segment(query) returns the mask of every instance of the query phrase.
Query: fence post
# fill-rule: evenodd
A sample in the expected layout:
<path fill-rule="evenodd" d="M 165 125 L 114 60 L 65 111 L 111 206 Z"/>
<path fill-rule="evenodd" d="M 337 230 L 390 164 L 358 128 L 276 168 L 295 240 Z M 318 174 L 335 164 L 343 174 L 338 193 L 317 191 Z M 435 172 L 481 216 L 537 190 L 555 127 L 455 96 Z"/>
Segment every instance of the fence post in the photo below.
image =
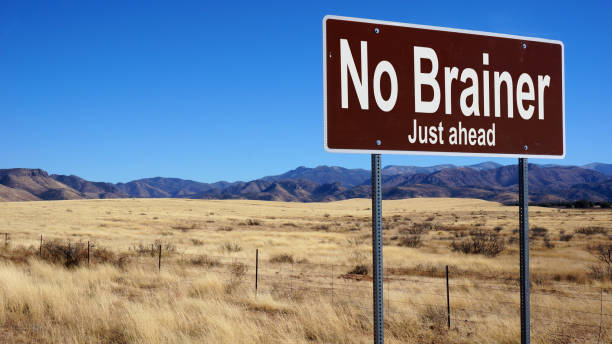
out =
<path fill-rule="evenodd" d="M 601 335 L 603 320 L 603 288 L 601 288 L 600 291 L 600 322 L 598 338 L 597 344 L 599 344 L 600 343 Z"/>
<path fill-rule="evenodd" d="M 450 303 L 449 284 L 449 269 L 447 264 L 446 266 L 446 288 L 447 308 L 447 320 L 449 330 L 451 326 L 450 311 Z"/>
<path fill-rule="evenodd" d="M 42 257 L 42 251 L 43 237 L 41 233 L 40 239 L 39 252 L 39 256 Z"/>
<path fill-rule="evenodd" d="M 291 267 L 292 267 L 290 275 L 290 287 L 291 297 L 292 299 L 294 295 L 293 292 L 293 288 L 294 268 L 294 264 L 295 263 L 291 262 Z"/>
<path fill-rule="evenodd" d="M 90 266 L 90 241 L 88 241 L 87 244 L 87 263 L 89 269 Z"/>
<path fill-rule="evenodd" d="M 159 244 L 159 248 L 158 263 L 158 270 L 161 271 L 161 262 L 162 250 L 162 246 L 163 245 Z"/>
<path fill-rule="evenodd" d="M 256 267 L 255 276 L 255 294 L 257 297 L 258 291 L 258 249 L 256 249 L 256 264 L 255 269 Z"/>
<path fill-rule="evenodd" d="M 334 302 L 334 284 L 333 263 L 331 266 L 331 299 L 332 305 Z"/>

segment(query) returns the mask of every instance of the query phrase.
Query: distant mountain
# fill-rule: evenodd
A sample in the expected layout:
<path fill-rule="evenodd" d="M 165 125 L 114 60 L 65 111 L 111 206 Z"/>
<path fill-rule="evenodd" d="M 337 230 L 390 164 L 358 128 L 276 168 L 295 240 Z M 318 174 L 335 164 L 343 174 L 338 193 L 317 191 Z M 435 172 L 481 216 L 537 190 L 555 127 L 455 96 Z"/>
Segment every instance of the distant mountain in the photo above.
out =
<path fill-rule="evenodd" d="M 359 169 L 348 169 L 336 166 L 319 166 L 315 168 L 309 168 L 302 166 L 280 175 L 274 176 L 263 177 L 262 180 L 270 181 L 289 180 L 308 180 L 312 182 L 320 184 L 335 183 L 337 182 L 346 187 L 351 187 L 359 185 L 370 178 L 371 174 L 369 170 Z"/>
<path fill-rule="evenodd" d="M 405 174 L 421 174 L 432 173 L 444 169 L 452 168 L 456 168 L 456 166 L 451 164 L 446 164 L 442 165 L 437 165 L 428 167 L 410 166 L 404 166 L 390 165 L 383 168 L 381 172 L 383 176 L 387 176 Z M 368 170 L 368 178 L 370 177 L 370 173 Z"/>
<path fill-rule="evenodd" d="M 210 184 L 176 178 L 170 178 L 156 177 L 137 180 L 126 183 L 119 183 L 115 186 L 124 193 L 131 197 L 148 198 L 168 198 L 187 197 L 215 190 L 223 189 L 228 183 L 224 182 L 219 182 L 214 184 Z"/>
<path fill-rule="evenodd" d="M 0 200 L 58 200 L 92 198 L 110 198 L 127 197 L 127 195 L 120 193 L 114 185 L 109 183 L 97 183 L 87 181 L 75 176 L 48 175 L 48 173 L 40 169 L 33 169 L 18 168 L 14 169 L 0 169 Z"/>
<path fill-rule="evenodd" d="M 128 197 L 128 194 L 124 192 L 117 186 L 115 184 L 103 182 L 91 182 L 74 175 L 67 176 L 65 175 L 54 175 L 49 176 L 53 179 L 79 192 L 82 198 L 119 198 Z"/>
<path fill-rule="evenodd" d="M 598 163 L 592 163 L 590 164 L 584 165 L 581 167 L 588 169 L 597 171 L 609 176 L 612 176 L 612 164 Z"/>
<path fill-rule="evenodd" d="M 482 171 L 483 170 L 487 170 L 494 169 L 504 166 L 498 163 L 492 162 L 488 161 L 490 162 L 485 162 L 467 166 L 466 167 Z"/>
<path fill-rule="evenodd" d="M 370 197 L 370 171 L 337 167 L 319 166 L 315 168 L 301 167 L 278 176 L 270 176 L 246 182 L 219 182 L 210 184 L 175 178 L 154 177 L 116 184 L 88 181 L 76 176 L 50 175 L 39 169 L 16 169 L 0 170 L 0 201 L 17 201 L 128 197 L 147 198 L 241 199 L 251 199 L 300 202 L 327 201 Z M 518 169 L 516 165 L 504 166 L 490 162 L 468 166 L 440 165 L 428 167 L 400 166 L 388 166 L 383 169 L 383 198 L 396 199 L 418 197 L 450 197 L 477 198 L 507 203 L 517 202 L 518 178 Z M 606 164 L 588 164 L 592 169 L 574 166 L 543 165 L 529 164 L 529 192 L 531 202 L 564 202 L 585 199 L 593 201 L 612 201 L 612 178 L 595 169 L 606 171 Z"/>

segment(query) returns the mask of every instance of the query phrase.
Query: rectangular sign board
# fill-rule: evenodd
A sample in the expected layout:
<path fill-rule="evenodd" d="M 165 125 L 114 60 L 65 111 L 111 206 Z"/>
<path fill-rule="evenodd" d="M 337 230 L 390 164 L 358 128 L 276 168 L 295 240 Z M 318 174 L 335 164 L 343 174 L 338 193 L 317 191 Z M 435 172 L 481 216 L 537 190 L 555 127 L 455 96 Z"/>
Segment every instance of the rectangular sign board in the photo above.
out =
<path fill-rule="evenodd" d="M 325 149 L 330 152 L 379 153 L 557 158 L 564 158 L 565 150 L 563 45 L 560 41 L 353 18 L 326 16 L 323 20 L 323 38 Z"/>

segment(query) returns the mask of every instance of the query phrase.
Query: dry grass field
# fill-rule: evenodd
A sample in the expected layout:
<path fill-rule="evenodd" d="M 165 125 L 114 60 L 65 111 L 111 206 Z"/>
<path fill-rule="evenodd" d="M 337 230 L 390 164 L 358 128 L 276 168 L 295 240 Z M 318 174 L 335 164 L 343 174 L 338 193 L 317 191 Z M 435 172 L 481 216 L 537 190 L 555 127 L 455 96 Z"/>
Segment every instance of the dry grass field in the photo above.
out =
<path fill-rule="evenodd" d="M 292 203 L 234 200 L 139 199 L 0 203 L 0 233 L 9 233 L 0 239 L 0 342 L 15 343 L 371 343 L 371 315 L 371 201 L 362 199 L 327 203 Z M 385 340 L 389 343 L 520 343 L 518 275 L 518 208 L 480 200 L 435 198 L 383 201 L 385 288 Z M 612 271 L 610 263 L 612 244 L 612 209 L 562 209 L 530 207 L 532 295 L 532 342 L 537 343 L 612 343 Z M 450 271 L 451 327 L 447 328 L 445 265 Z M 255 292 L 255 249 L 259 250 L 257 296 Z M 87 241 L 92 245 L 89 267 L 87 261 Z M 162 250 L 161 272 L 158 268 L 159 246 Z"/>

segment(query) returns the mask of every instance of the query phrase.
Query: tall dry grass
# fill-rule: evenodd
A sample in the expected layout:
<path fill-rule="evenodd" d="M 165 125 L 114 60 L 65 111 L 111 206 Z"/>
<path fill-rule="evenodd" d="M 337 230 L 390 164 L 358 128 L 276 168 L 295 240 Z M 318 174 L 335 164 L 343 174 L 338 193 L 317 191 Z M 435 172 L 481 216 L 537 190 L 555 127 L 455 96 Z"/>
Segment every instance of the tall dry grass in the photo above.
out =
<path fill-rule="evenodd" d="M 367 274 L 370 261 L 370 202 L 365 200 L 310 204 L 246 201 L 137 200 L 0 203 L 0 233 L 9 233 L 9 244 L 4 248 L 0 240 L 0 325 L 7 343 L 371 343 L 371 283 Z M 519 324 L 517 283 L 518 272 L 516 208 L 478 200 L 422 199 L 384 202 L 384 240 L 386 313 L 385 317 L 386 341 L 392 343 L 518 343 Z M 610 242 L 612 211 L 561 210 L 532 207 L 530 222 L 541 228 L 532 239 L 533 343 L 610 342 L 611 318 L 603 318 L 603 333 L 598 333 L 600 297 L 611 300 L 612 281 L 592 275 L 592 265 L 601 263 L 592 247 Z M 505 242 L 495 255 L 454 252 L 451 245 L 482 238 L 482 233 Z M 451 266 L 452 328 L 446 329 L 444 266 Z M 260 250 L 260 290 L 256 297 L 253 288 L 255 248 Z M 57 246 L 56 255 L 38 257 L 39 235 L 43 234 L 43 245 Z M 94 244 L 92 267 L 83 264 L 83 246 L 88 241 Z M 65 264 L 66 251 L 60 248 L 70 242 L 79 264 Z M 402 244 L 404 237 L 419 235 L 421 244 L 410 247 Z M 157 272 L 156 245 L 163 246 L 162 271 Z M 603 313 L 612 314 L 612 304 L 603 303 Z M 346 275 L 361 266 L 359 277 Z"/>

